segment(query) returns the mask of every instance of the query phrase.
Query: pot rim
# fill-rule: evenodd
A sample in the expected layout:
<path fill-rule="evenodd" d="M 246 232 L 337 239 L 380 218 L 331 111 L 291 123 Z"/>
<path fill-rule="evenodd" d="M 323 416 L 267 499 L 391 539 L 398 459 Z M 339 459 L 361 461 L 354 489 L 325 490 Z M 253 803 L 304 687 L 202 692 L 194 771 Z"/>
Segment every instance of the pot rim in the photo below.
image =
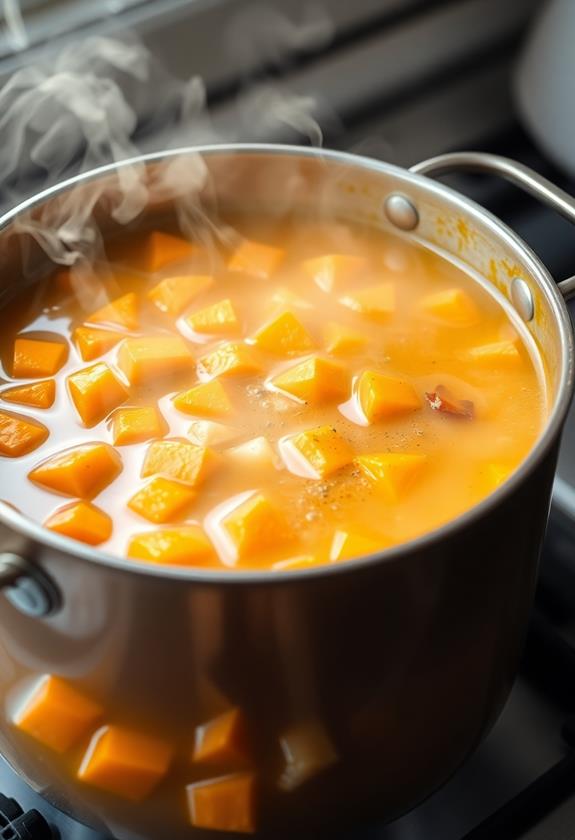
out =
<path fill-rule="evenodd" d="M 151 163 L 182 155 L 257 154 L 273 155 L 280 154 L 321 159 L 377 172 L 400 175 L 440 198 L 446 196 L 462 209 L 480 217 L 496 237 L 504 239 L 515 248 L 521 250 L 530 270 L 545 290 L 559 331 L 562 371 L 555 403 L 537 442 L 509 479 L 480 502 L 446 523 L 409 541 L 359 558 L 331 564 L 327 563 L 305 569 L 276 571 L 266 570 L 202 569 L 145 563 L 119 557 L 50 531 L 0 500 L 0 523 L 35 542 L 83 560 L 121 572 L 192 583 L 226 585 L 256 584 L 275 585 L 358 571 L 376 564 L 399 560 L 403 556 L 422 551 L 444 538 L 462 530 L 487 514 L 513 493 L 545 455 L 561 431 L 570 403 L 574 382 L 574 338 L 568 310 L 558 287 L 540 259 L 516 233 L 493 214 L 460 193 L 423 175 L 419 175 L 401 167 L 356 154 L 320 148 L 281 144 L 253 143 L 231 143 L 179 148 L 141 155 L 99 167 L 69 178 L 30 197 L 0 217 L 0 230 L 4 229 L 20 214 L 81 183 L 107 175 L 124 167 L 140 163 Z"/>

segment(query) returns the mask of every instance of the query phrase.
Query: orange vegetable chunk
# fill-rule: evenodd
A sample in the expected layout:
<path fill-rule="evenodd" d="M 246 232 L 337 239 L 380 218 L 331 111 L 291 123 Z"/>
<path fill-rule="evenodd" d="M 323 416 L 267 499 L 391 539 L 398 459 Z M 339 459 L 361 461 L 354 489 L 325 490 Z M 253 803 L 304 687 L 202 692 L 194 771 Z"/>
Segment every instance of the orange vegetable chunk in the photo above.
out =
<path fill-rule="evenodd" d="M 279 315 L 257 331 L 253 339 L 255 344 L 262 350 L 283 356 L 302 354 L 314 348 L 314 343 L 308 332 L 295 315 L 288 311 Z"/>
<path fill-rule="evenodd" d="M 117 726 L 110 725 L 102 728 L 96 733 L 77 773 L 79 779 L 90 785 L 132 801 L 140 801 L 146 798 L 167 774 L 172 758 L 172 747 L 162 740 Z"/>
<path fill-rule="evenodd" d="M 18 457 L 29 453 L 41 446 L 48 438 L 49 432 L 47 428 L 38 422 L 10 412 L 0 411 L 0 455 L 10 457 Z"/>
<path fill-rule="evenodd" d="M 128 330 L 136 330 L 139 326 L 138 299 L 135 293 L 130 292 L 122 296 L 103 306 L 86 319 L 88 323 L 103 324 L 111 324 L 121 326 Z"/>
<path fill-rule="evenodd" d="M 56 454 L 41 463 L 30 472 L 28 476 L 31 480 L 52 491 L 65 495 L 89 500 L 95 497 L 119 475 L 122 469 L 122 460 L 112 446 L 102 443 L 94 443 L 73 447 Z"/>
<path fill-rule="evenodd" d="M 3 391 L 0 396 L 5 401 L 38 408 L 43 409 L 47 409 L 51 407 L 55 401 L 56 387 L 54 380 L 50 379 L 28 385 L 17 386 L 9 388 Z"/>
<path fill-rule="evenodd" d="M 233 334 L 239 332 L 241 328 L 240 321 L 231 300 L 227 298 L 210 305 L 193 313 L 186 317 L 186 322 L 196 333 L 205 334 Z"/>
<path fill-rule="evenodd" d="M 113 348 L 122 338 L 121 333 L 103 329 L 80 326 L 74 330 L 73 337 L 81 357 L 85 361 L 91 361 L 100 357 Z"/>
<path fill-rule="evenodd" d="M 231 511 L 222 521 L 223 526 L 233 543 L 236 562 L 252 558 L 291 540 L 292 536 L 288 529 L 283 515 L 270 501 L 263 493 L 255 493 Z"/>
<path fill-rule="evenodd" d="M 306 260 L 302 266 L 306 274 L 311 277 L 321 290 L 328 293 L 344 289 L 352 285 L 367 274 L 368 266 L 366 259 L 359 256 L 340 254 L 329 254 Z"/>
<path fill-rule="evenodd" d="M 138 385 L 164 377 L 176 375 L 191 369 L 193 364 L 193 359 L 189 349 L 183 339 L 178 336 L 168 335 L 158 335 L 135 338 L 125 338 L 120 347 L 118 357 L 118 365 L 132 385 Z"/>
<path fill-rule="evenodd" d="M 52 376 L 64 365 L 68 357 L 68 345 L 60 341 L 51 341 L 32 338 L 20 337 L 15 340 L 12 370 L 12 376 L 19 378 L 36 378 Z"/>
<path fill-rule="evenodd" d="M 380 537 L 365 533 L 363 530 L 353 529 L 337 530 L 334 536 L 330 552 L 330 561 L 336 561 L 358 557 L 371 554 L 382 550 L 385 541 Z"/>
<path fill-rule="evenodd" d="M 154 406 L 117 408 L 112 417 L 112 432 L 114 445 L 127 445 L 142 442 L 152 438 L 161 437 L 166 429 L 166 424 L 158 409 Z"/>
<path fill-rule="evenodd" d="M 142 255 L 142 266 L 146 271 L 155 272 L 173 263 L 182 261 L 192 256 L 196 249 L 194 245 L 183 238 L 159 231 L 154 231 L 147 238 Z"/>
<path fill-rule="evenodd" d="M 150 481 L 140 490 L 128 500 L 128 506 L 131 510 L 152 522 L 160 524 L 169 522 L 184 514 L 196 497 L 196 492 L 190 487 L 180 482 L 157 476 Z"/>
<path fill-rule="evenodd" d="M 226 450 L 225 453 L 228 463 L 236 465 L 246 470 L 252 475 L 257 471 L 273 469 L 277 467 L 281 467 L 281 462 L 269 441 L 265 436 L 259 436 Z"/>
<path fill-rule="evenodd" d="M 224 387 L 220 381 L 214 380 L 206 383 L 201 383 L 175 396 L 173 400 L 174 405 L 179 411 L 201 417 L 221 417 L 231 414 L 233 409 L 230 399 Z"/>
<path fill-rule="evenodd" d="M 169 565 L 194 566 L 214 565 L 217 558 L 212 545 L 200 527 L 196 525 L 192 525 L 173 529 L 158 529 L 134 535 L 130 539 L 127 550 L 127 557 L 141 560 Z"/>
<path fill-rule="evenodd" d="M 499 370 L 502 366 L 509 367 L 515 367 L 521 360 L 521 355 L 517 343 L 511 340 L 504 340 L 470 348 L 465 355 L 466 360 L 482 365 L 484 367 L 492 367 Z"/>
<path fill-rule="evenodd" d="M 339 301 L 348 308 L 365 315 L 369 318 L 378 322 L 384 323 L 388 321 L 394 313 L 395 309 L 395 289 L 393 285 L 388 283 L 384 283 L 376 286 L 369 287 L 365 289 L 342 297 Z"/>
<path fill-rule="evenodd" d="M 250 773 L 238 773 L 188 785 L 186 789 L 191 823 L 194 827 L 223 832 L 230 832 L 251 834 L 256 831 L 255 808 L 255 776 Z"/>
<path fill-rule="evenodd" d="M 305 402 L 316 404 L 335 401 L 344 399 L 347 394 L 349 382 L 349 374 L 347 368 L 336 362 L 317 356 L 312 356 L 305 360 L 275 376 L 270 382 L 274 387 L 295 397 Z"/>
<path fill-rule="evenodd" d="M 473 300 L 464 290 L 457 288 L 451 288 L 427 295 L 421 301 L 420 306 L 424 312 L 450 325 L 460 327 L 472 326 L 479 320 L 479 312 Z"/>
<path fill-rule="evenodd" d="M 214 278 L 209 275 L 185 275 L 165 278 L 148 292 L 148 297 L 159 310 L 175 317 L 180 315 L 192 302 L 196 298 L 213 284 Z"/>
<path fill-rule="evenodd" d="M 237 708 L 233 708 L 228 711 L 209 721 L 196 729 L 195 736 L 195 742 L 192 757 L 194 763 L 236 766 L 245 764 L 249 758 L 246 740 L 245 724 L 241 711 Z"/>
<path fill-rule="evenodd" d="M 112 370 L 106 363 L 99 362 L 89 367 L 84 368 L 70 375 L 67 380 L 69 392 L 73 403 L 85 426 L 92 426 L 104 419 L 112 410 L 122 404 L 128 397 L 128 391 L 115 375 Z"/>
<path fill-rule="evenodd" d="M 324 330 L 325 348 L 328 353 L 340 355 L 345 355 L 352 354 L 362 349 L 366 343 L 366 339 L 361 333 L 346 326 L 332 322 L 327 324 Z"/>
<path fill-rule="evenodd" d="M 99 720 L 103 713 L 101 706 L 64 680 L 53 675 L 44 675 L 36 684 L 32 692 L 18 709 L 13 718 L 14 725 L 40 743 L 60 754 L 65 753 L 81 740 Z"/>
<path fill-rule="evenodd" d="M 248 240 L 244 240 L 235 251 L 228 262 L 228 269 L 256 276 L 268 280 L 279 268 L 285 257 L 285 253 L 283 249 Z"/>
<path fill-rule="evenodd" d="M 304 471 L 308 473 L 309 477 L 318 478 L 327 477 L 352 461 L 354 454 L 352 448 L 334 428 L 328 425 L 323 425 L 294 435 L 289 438 L 288 442 L 298 456 L 298 460 L 304 462 Z M 289 469 L 292 465 L 288 457 L 286 464 Z"/>
<path fill-rule="evenodd" d="M 367 370 L 361 374 L 356 384 L 356 392 L 360 407 L 368 423 L 372 423 L 378 420 L 390 418 L 413 412 L 421 407 L 421 402 L 415 390 L 411 384 L 400 379 L 386 376 L 376 371 Z"/>
<path fill-rule="evenodd" d="M 427 461 L 426 455 L 397 453 L 383 453 L 378 454 L 358 456 L 355 461 L 365 475 L 370 479 L 386 501 L 391 504 L 398 503 L 405 494 L 419 477 Z"/>
<path fill-rule="evenodd" d="M 241 430 L 224 424 L 208 420 L 196 420 L 191 423 L 187 433 L 190 440 L 197 445 L 202 446 L 211 446 L 220 444 L 229 443 L 241 435 Z"/>
<path fill-rule="evenodd" d="M 194 487 L 199 486 L 209 477 L 220 464 L 222 456 L 210 448 L 197 446 L 186 441 L 168 440 L 160 440 L 151 444 L 147 450 L 142 469 L 142 477 L 148 477 L 152 475 L 163 475 Z"/>
<path fill-rule="evenodd" d="M 214 350 L 200 358 L 199 363 L 204 372 L 211 378 L 222 376 L 242 376 L 259 372 L 261 368 L 246 345 L 238 342 L 230 342 L 219 346 Z"/>
<path fill-rule="evenodd" d="M 42 523 L 45 528 L 76 540 L 95 546 L 109 539 L 113 530 L 113 524 L 111 518 L 104 512 L 89 502 L 80 501 L 66 505 L 53 513 Z"/>

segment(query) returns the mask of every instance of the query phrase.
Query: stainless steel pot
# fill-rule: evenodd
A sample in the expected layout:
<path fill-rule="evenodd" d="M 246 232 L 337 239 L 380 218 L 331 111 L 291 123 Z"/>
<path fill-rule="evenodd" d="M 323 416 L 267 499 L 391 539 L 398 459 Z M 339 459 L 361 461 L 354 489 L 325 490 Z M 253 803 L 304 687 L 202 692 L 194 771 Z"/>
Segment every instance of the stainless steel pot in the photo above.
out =
<path fill-rule="evenodd" d="M 575 293 L 575 278 L 556 285 L 537 257 L 509 228 L 474 203 L 425 176 L 458 169 L 472 169 L 503 175 L 575 221 L 575 202 L 543 179 L 509 160 L 480 154 L 448 155 L 417 166 L 411 172 L 356 156 L 319 150 L 264 146 L 222 146 L 157 154 L 140 159 L 150 179 L 171 155 L 201 155 L 209 173 L 208 186 L 199 197 L 208 211 L 212 205 L 281 214 L 288 206 L 393 230 L 432 247 L 486 277 L 515 306 L 542 353 L 552 409 L 544 431 L 527 460 L 501 489 L 454 521 L 409 543 L 360 560 L 289 573 L 225 572 L 154 567 L 112 557 L 42 529 L 4 504 L 0 505 L 3 597 L 0 601 L 0 691 L 4 699 L 0 722 L 0 749 L 6 758 L 50 799 L 83 821 L 122 837 L 214 837 L 186 825 L 184 788 L 167 783 L 149 804 L 130 805 L 71 781 L 60 762 L 16 731 L 8 719 L 13 688 L 32 674 L 55 673 L 77 684 L 103 703 L 109 716 L 132 720 L 141 728 L 167 735 L 180 745 L 184 762 L 194 726 L 212 716 L 222 695 L 242 709 L 250 723 L 258 776 L 258 837 L 278 838 L 375 814 L 390 820 L 413 806 L 447 779 L 488 731 L 503 706 L 514 677 L 533 594 L 539 551 L 546 523 L 560 435 L 573 388 L 573 340 L 564 298 Z M 22 221 L 54 209 L 74 191 L 80 199 L 97 183 L 105 188 L 96 212 L 105 230 L 114 231 L 105 197 L 116 190 L 120 165 L 77 177 L 24 203 L 0 219 L 0 284 L 7 295 L 24 275 L 32 280 L 47 269 L 45 255 L 22 231 Z M 281 748 L 281 733 L 303 726 L 329 742 L 330 761 L 300 784 L 282 785 L 289 757 Z M 144 222 L 170 210 L 164 204 L 150 204 Z"/>

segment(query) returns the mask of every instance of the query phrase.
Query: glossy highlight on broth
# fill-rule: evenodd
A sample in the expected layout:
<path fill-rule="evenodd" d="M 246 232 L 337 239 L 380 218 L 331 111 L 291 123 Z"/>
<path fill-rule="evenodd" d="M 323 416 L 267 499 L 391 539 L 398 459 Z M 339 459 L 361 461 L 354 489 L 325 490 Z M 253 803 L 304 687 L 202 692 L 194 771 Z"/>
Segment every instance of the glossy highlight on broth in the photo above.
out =
<path fill-rule="evenodd" d="M 238 235 L 215 253 L 172 233 L 159 231 L 111 245 L 111 268 L 87 290 L 73 275 L 60 271 L 8 303 L 1 315 L 4 377 L 0 390 L 0 450 L 4 500 L 51 530 L 133 561 L 217 569 L 301 569 L 366 555 L 415 538 L 460 515 L 502 484 L 530 451 L 541 430 L 547 407 L 534 349 L 505 306 L 474 279 L 444 258 L 395 236 L 364 228 L 294 219 L 273 225 L 256 218 L 233 220 Z"/>

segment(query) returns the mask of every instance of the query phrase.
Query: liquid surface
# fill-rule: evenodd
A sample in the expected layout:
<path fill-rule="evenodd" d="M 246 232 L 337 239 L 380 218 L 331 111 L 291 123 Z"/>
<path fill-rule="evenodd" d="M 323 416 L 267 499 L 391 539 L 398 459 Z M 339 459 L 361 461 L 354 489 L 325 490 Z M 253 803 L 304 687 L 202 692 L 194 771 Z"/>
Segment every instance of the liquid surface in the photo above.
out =
<path fill-rule="evenodd" d="M 412 539 L 460 515 L 500 485 L 527 455 L 540 432 L 546 412 L 545 397 L 531 353 L 503 307 L 479 284 L 439 256 L 375 231 L 291 223 L 271 229 L 257 223 L 237 226 L 245 238 L 215 253 L 161 234 L 118 251 L 111 275 L 87 285 L 63 272 L 48 279 L 4 308 L 2 335 L 3 382 L 0 391 L 0 439 L 3 498 L 25 514 L 59 532 L 133 560 L 218 568 L 299 568 L 363 555 Z M 64 462 L 51 460 L 70 450 Z"/>

